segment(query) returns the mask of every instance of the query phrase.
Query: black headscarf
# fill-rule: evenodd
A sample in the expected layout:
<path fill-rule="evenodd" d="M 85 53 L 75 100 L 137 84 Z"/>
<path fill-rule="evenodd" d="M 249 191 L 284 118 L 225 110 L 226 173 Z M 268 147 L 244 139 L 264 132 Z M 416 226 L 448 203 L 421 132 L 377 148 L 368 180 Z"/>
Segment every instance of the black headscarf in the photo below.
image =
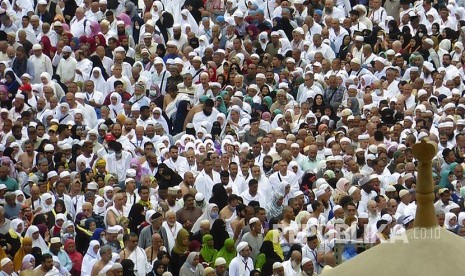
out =
<path fill-rule="evenodd" d="M 169 13 L 164 11 L 160 19 L 156 21 L 156 25 L 158 28 L 164 39 L 165 43 L 168 42 L 169 39 L 169 35 L 167 29 L 171 28 L 173 26 L 174 22 L 173 16 Z"/>
<path fill-rule="evenodd" d="M 229 234 L 226 230 L 226 226 L 225 222 L 221 219 L 216 219 L 213 223 L 212 227 L 210 232 L 214 239 L 214 247 L 216 250 L 220 250 L 223 246 L 224 245 L 224 241 L 229 238 Z"/>
<path fill-rule="evenodd" d="M 161 58 L 163 58 L 166 53 L 166 48 L 164 44 L 158 44 L 157 47 L 157 55 Z M 161 51 L 161 54 L 158 54 L 159 51 Z"/>
<path fill-rule="evenodd" d="M 101 69 L 100 71 L 101 71 L 102 76 L 106 81 L 109 77 L 105 69 L 101 60 L 97 55 L 92 55 L 94 56 L 89 57 L 89 60 L 92 61 L 92 68 L 93 68 L 97 67 Z M 90 72 L 91 76 L 92 76 L 92 71 Z"/>
<path fill-rule="evenodd" d="M 212 192 L 212 196 L 209 201 L 209 203 L 213 203 L 217 205 L 220 211 L 221 210 L 227 205 L 228 205 L 228 196 L 226 190 L 223 185 L 224 184 L 218 183 L 213 186 Z"/>
<path fill-rule="evenodd" d="M 270 241 L 264 241 L 260 249 L 260 254 L 264 253 L 266 257 L 266 261 L 262 268 L 262 274 L 265 275 L 272 275 L 272 267 L 275 262 L 281 262 L 283 261 L 279 255 L 274 251 L 273 247 L 273 243 Z"/>
<path fill-rule="evenodd" d="M 158 165 L 158 170 L 156 175 L 155 176 L 159 184 L 163 183 L 169 187 L 173 187 L 179 185 L 183 180 L 180 176 L 165 164 L 163 163 L 162 163 Z M 160 172 L 163 171 L 163 173 Z"/>
<path fill-rule="evenodd" d="M 134 262 L 132 260 L 128 259 L 125 259 L 121 261 L 121 264 L 123 268 L 123 276 L 135 276 L 134 270 L 135 266 Z"/>
<path fill-rule="evenodd" d="M 130 221 L 129 222 L 128 228 L 134 233 L 139 233 L 139 227 L 145 220 L 145 218 L 143 214 L 144 210 L 145 210 L 143 205 L 139 203 L 134 203 L 136 204 L 133 204 L 130 210 L 128 217 Z"/>
<path fill-rule="evenodd" d="M 285 33 L 290 42 L 294 38 L 292 37 L 292 33 L 294 29 L 294 28 L 290 22 L 290 20 L 288 18 L 284 17 L 282 18 L 281 19 L 281 23 L 282 29 Z"/>

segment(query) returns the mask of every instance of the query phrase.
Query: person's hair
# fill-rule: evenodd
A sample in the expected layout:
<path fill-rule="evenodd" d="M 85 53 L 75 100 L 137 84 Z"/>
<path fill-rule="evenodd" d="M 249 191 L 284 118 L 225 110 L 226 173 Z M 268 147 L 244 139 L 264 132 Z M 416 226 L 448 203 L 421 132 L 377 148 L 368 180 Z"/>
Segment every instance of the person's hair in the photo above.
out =
<path fill-rule="evenodd" d="M 251 179 L 248 184 L 249 188 L 250 187 L 256 184 L 258 185 L 258 181 L 255 179 Z"/>
<path fill-rule="evenodd" d="M 123 236 L 123 242 L 124 242 L 128 241 L 131 237 L 134 238 L 134 237 L 138 237 L 137 234 L 134 233 L 134 232 L 130 232 L 132 233 L 126 234 Z"/>
<path fill-rule="evenodd" d="M 140 186 L 138 189 L 138 193 L 140 194 L 143 190 L 149 190 L 149 187 L 145 186 Z"/>
<path fill-rule="evenodd" d="M 112 251 L 110 246 L 106 245 L 105 245 L 101 247 L 100 250 L 100 255 L 101 257 L 103 253 L 104 254 L 108 252 L 111 252 Z"/>
<path fill-rule="evenodd" d="M 238 196 L 235 194 L 231 194 L 228 198 L 228 203 L 230 203 L 235 200 L 238 200 Z"/>
<path fill-rule="evenodd" d="M 42 263 L 46 263 L 44 262 L 48 259 L 53 259 L 51 254 L 47 253 L 46 253 L 42 255 Z"/>
<path fill-rule="evenodd" d="M 186 199 L 192 198 L 196 198 L 191 194 L 188 193 L 183 196 L 183 201 L 185 202 L 188 200 Z"/>

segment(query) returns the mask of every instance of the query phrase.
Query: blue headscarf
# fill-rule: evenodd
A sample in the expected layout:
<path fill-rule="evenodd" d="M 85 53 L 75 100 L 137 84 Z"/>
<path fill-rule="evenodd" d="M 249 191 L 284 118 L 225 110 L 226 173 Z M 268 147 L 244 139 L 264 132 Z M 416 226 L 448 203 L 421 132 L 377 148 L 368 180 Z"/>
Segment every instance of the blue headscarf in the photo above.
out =
<path fill-rule="evenodd" d="M 91 240 L 99 240 L 100 238 L 101 233 L 105 230 L 102 228 L 96 228 L 91 238 Z"/>

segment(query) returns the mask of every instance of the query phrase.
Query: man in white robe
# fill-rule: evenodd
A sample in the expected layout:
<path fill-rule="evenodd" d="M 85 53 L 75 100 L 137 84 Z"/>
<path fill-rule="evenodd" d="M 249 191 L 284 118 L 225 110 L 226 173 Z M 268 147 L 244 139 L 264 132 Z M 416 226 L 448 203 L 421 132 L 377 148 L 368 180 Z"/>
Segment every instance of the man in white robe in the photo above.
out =
<path fill-rule="evenodd" d="M 303 254 L 296 250 L 291 253 L 291 257 L 289 260 L 285 261 L 282 263 L 285 273 L 286 276 L 297 276 L 300 274 L 301 270 L 301 265 L 302 255 Z"/>
<path fill-rule="evenodd" d="M 165 164 L 179 175 L 183 177 L 185 173 L 189 171 L 189 165 L 186 158 L 181 156 L 179 156 L 179 149 L 175 146 L 171 146 L 169 150 L 170 158 L 164 161 Z"/>
<path fill-rule="evenodd" d="M 194 185 L 197 191 L 198 192 L 203 194 L 205 198 L 206 202 L 207 201 L 211 198 L 212 194 L 212 189 L 214 185 L 221 182 L 220 174 L 212 169 L 212 161 L 208 158 L 203 160 L 203 164 L 204 168 L 199 174 L 196 179 Z"/>
<path fill-rule="evenodd" d="M 33 84 L 41 83 L 41 81 L 40 77 L 41 73 L 46 72 L 50 74 L 51 75 L 53 75 L 53 69 L 52 65 L 51 60 L 48 56 L 42 53 L 42 46 L 39 44 L 34 44 L 32 49 L 34 54 L 30 56 L 29 60 L 34 64 L 34 69 L 35 71 L 34 78 L 32 81 Z"/>
<path fill-rule="evenodd" d="M 206 130 L 209 134 L 211 132 L 211 128 L 213 123 L 217 120 L 217 117 L 219 113 L 217 109 L 213 107 L 214 103 L 212 99 L 207 99 L 204 104 L 204 108 L 203 108 L 202 112 L 198 112 L 193 116 L 192 123 L 194 124 L 194 128 L 195 128 L 197 132 L 202 122 L 207 122 L 206 126 Z"/>
<path fill-rule="evenodd" d="M 229 267 L 229 275 L 232 276 L 236 276 L 249 275 L 251 271 L 255 270 L 254 269 L 254 266 L 252 258 L 250 257 L 251 251 L 249 246 L 247 242 L 240 242 L 236 247 L 236 249 L 238 253 L 236 257 L 232 259 L 230 264 Z"/>
<path fill-rule="evenodd" d="M 282 159 L 279 163 L 279 171 L 274 173 L 269 177 L 269 181 L 272 189 L 274 193 L 278 193 L 278 192 L 282 193 L 282 189 L 281 188 L 283 183 L 287 183 L 291 186 L 290 187 L 289 193 L 292 194 L 300 189 L 299 188 L 298 180 L 295 173 L 289 170 L 288 171 L 287 162 L 283 160 Z"/>
<path fill-rule="evenodd" d="M 73 81 L 75 77 L 76 71 L 77 62 L 75 58 L 71 57 L 72 49 L 68 46 L 64 46 L 62 52 L 63 56 L 58 63 L 56 74 L 60 76 L 61 78 L 61 82 L 65 84 L 69 84 L 68 83 Z"/>
<path fill-rule="evenodd" d="M 77 82 L 83 82 L 89 79 L 90 77 L 91 72 L 92 68 L 93 68 L 92 63 L 89 59 L 86 58 L 84 52 L 80 50 L 77 50 L 75 54 L 77 63 L 76 64 L 76 73 L 74 81 Z"/>

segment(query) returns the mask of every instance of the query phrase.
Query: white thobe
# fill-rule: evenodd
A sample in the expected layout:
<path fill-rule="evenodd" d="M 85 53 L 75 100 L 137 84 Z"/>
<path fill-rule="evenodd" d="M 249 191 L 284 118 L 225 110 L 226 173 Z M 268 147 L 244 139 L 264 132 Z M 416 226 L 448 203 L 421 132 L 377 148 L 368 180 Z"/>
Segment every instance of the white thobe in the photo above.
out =
<path fill-rule="evenodd" d="M 199 173 L 199 174 L 196 179 L 194 185 L 197 191 L 203 194 L 206 201 L 207 201 L 211 198 L 212 194 L 212 190 L 214 185 L 221 182 L 220 175 L 216 171 L 212 171 L 212 174 L 213 178 L 206 174 L 204 170 Z"/>
<path fill-rule="evenodd" d="M 61 81 L 62 83 L 66 83 L 70 82 L 74 80 L 77 63 L 76 59 L 72 57 L 70 57 L 67 59 L 61 58 L 58 64 L 56 74 L 60 76 L 61 77 Z"/>

